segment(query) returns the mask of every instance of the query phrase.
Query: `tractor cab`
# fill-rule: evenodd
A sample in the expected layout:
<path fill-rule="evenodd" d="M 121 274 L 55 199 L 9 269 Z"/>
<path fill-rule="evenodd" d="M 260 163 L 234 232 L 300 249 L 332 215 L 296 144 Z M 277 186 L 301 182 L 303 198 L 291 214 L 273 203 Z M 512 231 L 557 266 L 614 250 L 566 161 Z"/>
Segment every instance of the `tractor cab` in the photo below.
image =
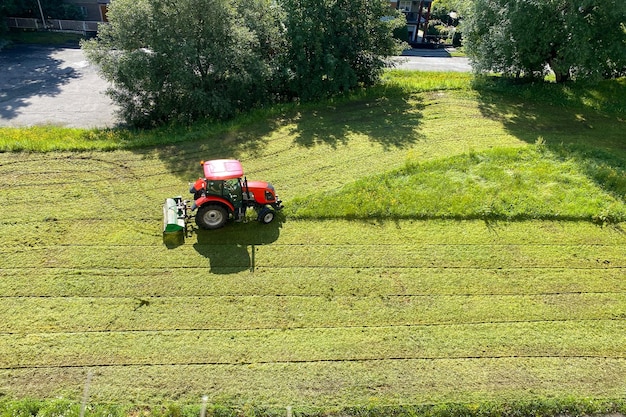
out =
<path fill-rule="evenodd" d="M 239 178 L 233 178 L 235 179 L 217 180 L 206 180 L 205 187 L 205 195 L 222 197 L 231 202 L 236 209 L 242 208 L 243 200 L 242 184 Z M 194 197 L 202 198 L 202 194 L 194 192 Z M 196 198 L 194 198 L 195 203 Z"/>

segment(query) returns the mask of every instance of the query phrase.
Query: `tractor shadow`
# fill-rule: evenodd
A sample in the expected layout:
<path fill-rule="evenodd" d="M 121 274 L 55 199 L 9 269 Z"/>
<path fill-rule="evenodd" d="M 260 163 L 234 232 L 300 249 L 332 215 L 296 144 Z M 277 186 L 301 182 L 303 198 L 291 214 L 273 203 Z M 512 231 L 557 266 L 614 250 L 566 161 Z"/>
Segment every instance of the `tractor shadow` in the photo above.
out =
<path fill-rule="evenodd" d="M 254 272 L 256 265 L 255 254 L 257 246 L 267 245 L 276 241 L 279 237 L 282 224 L 285 220 L 284 215 L 278 213 L 271 224 L 263 224 L 252 220 L 242 223 L 231 222 L 221 229 L 211 230 L 194 229 L 194 233 L 197 239 L 193 246 L 198 253 L 209 260 L 210 272 L 216 274 L 230 274 L 245 271 Z"/>

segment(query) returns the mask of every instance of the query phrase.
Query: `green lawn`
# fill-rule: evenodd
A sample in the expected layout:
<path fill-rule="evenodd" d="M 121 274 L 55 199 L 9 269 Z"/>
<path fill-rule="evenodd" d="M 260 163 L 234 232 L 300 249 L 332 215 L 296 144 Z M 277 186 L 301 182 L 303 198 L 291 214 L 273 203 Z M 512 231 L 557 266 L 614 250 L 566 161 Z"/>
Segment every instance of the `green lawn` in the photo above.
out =
<path fill-rule="evenodd" d="M 289 405 L 295 415 L 519 415 L 542 415 L 625 412 L 626 364 L 626 265 L 624 145 L 623 82 L 578 91 L 553 85 L 507 86 L 490 80 L 472 84 L 470 76 L 393 72 L 386 88 L 317 106 L 288 107 L 220 126 L 172 127 L 155 132 L 82 131 L 80 142 L 55 151 L 39 139 L 34 148 L 11 146 L 37 129 L 0 129 L 0 242 L 0 415 L 78 415 L 89 373 L 87 415 L 198 415 L 202 395 L 207 395 L 212 415 L 284 415 Z M 287 208 L 275 223 L 265 226 L 252 221 L 211 232 L 197 231 L 178 247 L 163 245 L 161 206 L 166 197 L 183 195 L 200 172 L 199 159 L 234 156 L 243 162 L 248 178 L 272 181 Z M 67 130 L 46 127 L 52 140 Z"/>

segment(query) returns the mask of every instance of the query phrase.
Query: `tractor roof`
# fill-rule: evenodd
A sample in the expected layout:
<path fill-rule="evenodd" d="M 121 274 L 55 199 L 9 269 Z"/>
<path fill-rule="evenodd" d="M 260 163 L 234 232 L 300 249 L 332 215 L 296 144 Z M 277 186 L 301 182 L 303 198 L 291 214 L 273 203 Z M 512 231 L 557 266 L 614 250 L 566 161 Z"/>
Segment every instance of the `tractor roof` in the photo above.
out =
<path fill-rule="evenodd" d="M 233 160 L 222 159 L 218 160 L 212 160 L 203 162 L 204 175 L 207 180 L 224 180 L 228 179 L 239 178 L 243 176 L 243 169 L 239 160 Z"/>

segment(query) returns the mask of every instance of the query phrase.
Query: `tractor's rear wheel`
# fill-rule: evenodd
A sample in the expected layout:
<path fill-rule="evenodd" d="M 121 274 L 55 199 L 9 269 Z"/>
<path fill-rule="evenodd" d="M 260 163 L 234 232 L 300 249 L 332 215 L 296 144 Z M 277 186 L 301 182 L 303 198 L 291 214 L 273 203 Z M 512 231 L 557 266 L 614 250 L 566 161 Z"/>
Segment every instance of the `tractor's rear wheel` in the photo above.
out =
<path fill-rule="evenodd" d="M 197 212 L 195 217 L 196 223 L 200 228 L 210 230 L 217 229 L 223 227 L 226 223 L 228 219 L 228 213 L 226 209 L 219 205 L 209 204 L 200 207 Z"/>

